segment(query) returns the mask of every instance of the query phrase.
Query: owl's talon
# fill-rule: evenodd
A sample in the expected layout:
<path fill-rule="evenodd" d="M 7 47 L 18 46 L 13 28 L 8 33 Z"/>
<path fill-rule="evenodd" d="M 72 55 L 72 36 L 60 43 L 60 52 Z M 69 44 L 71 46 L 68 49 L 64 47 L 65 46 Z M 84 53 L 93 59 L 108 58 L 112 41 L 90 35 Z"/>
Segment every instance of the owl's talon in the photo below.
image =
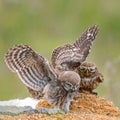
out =
<path fill-rule="evenodd" d="M 61 109 L 58 110 L 60 114 L 66 114 L 67 112 Z"/>

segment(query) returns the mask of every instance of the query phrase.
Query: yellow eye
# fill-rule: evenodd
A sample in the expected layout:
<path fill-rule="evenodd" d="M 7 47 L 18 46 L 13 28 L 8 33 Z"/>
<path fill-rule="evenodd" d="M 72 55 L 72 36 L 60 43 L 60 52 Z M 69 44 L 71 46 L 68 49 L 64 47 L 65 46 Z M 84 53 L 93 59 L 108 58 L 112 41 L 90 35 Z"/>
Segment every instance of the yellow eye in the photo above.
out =
<path fill-rule="evenodd" d="M 66 88 L 67 87 L 71 87 L 72 85 L 69 83 L 65 83 Z"/>
<path fill-rule="evenodd" d="M 97 70 L 95 68 L 91 67 L 90 70 L 91 72 L 95 72 Z"/>
<path fill-rule="evenodd" d="M 84 71 L 86 69 L 84 67 L 80 67 L 80 70 Z"/>

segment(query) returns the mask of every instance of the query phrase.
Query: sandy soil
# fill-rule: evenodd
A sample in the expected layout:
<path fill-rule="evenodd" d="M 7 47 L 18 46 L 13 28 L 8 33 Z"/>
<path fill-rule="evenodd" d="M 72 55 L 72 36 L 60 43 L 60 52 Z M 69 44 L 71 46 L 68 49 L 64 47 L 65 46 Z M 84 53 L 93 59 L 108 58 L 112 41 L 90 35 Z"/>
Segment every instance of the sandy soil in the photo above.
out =
<path fill-rule="evenodd" d="M 5 120 L 119 120 L 120 118 L 120 109 L 117 107 L 111 102 L 105 99 L 98 96 L 93 95 L 89 94 L 83 94 L 83 93 L 79 95 L 79 97 L 74 98 L 70 106 L 70 112 L 66 114 L 56 114 L 52 115 L 44 114 L 21 114 L 17 116 L 4 115 L 0 115 L 0 120 L 2 119 Z M 43 100 L 36 105 L 36 109 L 37 109 L 42 106 L 42 107 L 46 107 L 50 108 L 54 106 L 49 105 L 46 100 Z"/>

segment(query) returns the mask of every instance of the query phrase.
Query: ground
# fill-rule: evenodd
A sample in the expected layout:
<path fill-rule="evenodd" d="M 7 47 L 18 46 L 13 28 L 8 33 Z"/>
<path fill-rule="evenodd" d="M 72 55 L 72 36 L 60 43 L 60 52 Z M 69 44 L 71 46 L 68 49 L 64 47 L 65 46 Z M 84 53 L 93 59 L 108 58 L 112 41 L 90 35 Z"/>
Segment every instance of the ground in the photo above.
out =
<path fill-rule="evenodd" d="M 119 120 L 120 118 L 120 109 L 117 107 L 111 102 L 105 99 L 95 95 L 89 94 L 87 94 L 81 93 L 78 97 L 74 98 L 74 99 L 71 103 L 70 108 L 70 112 L 66 114 L 56 114 L 52 115 L 44 114 L 21 114 L 16 116 L 4 115 L 0 115 L 0 118 L 4 120 L 37 120 Z M 46 100 L 43 100 L 36 105 L 36 109 L 37 109 L 42 106 L 43 107 L 48 107 L 50 108 L 54 106 L 49 105 Z"/>

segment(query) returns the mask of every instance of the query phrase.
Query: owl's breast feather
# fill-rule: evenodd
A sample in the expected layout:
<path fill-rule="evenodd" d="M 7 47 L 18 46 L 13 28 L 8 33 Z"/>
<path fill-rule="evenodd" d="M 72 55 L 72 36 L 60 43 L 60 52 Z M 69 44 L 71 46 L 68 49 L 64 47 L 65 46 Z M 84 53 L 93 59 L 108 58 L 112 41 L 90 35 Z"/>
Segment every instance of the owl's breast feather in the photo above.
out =
<path fill-rule="evenodd" d="M 81 80 L 85 82 L 90 82 L 92 80 L 90 78 L 86 78 L 86 77 Z"/>

